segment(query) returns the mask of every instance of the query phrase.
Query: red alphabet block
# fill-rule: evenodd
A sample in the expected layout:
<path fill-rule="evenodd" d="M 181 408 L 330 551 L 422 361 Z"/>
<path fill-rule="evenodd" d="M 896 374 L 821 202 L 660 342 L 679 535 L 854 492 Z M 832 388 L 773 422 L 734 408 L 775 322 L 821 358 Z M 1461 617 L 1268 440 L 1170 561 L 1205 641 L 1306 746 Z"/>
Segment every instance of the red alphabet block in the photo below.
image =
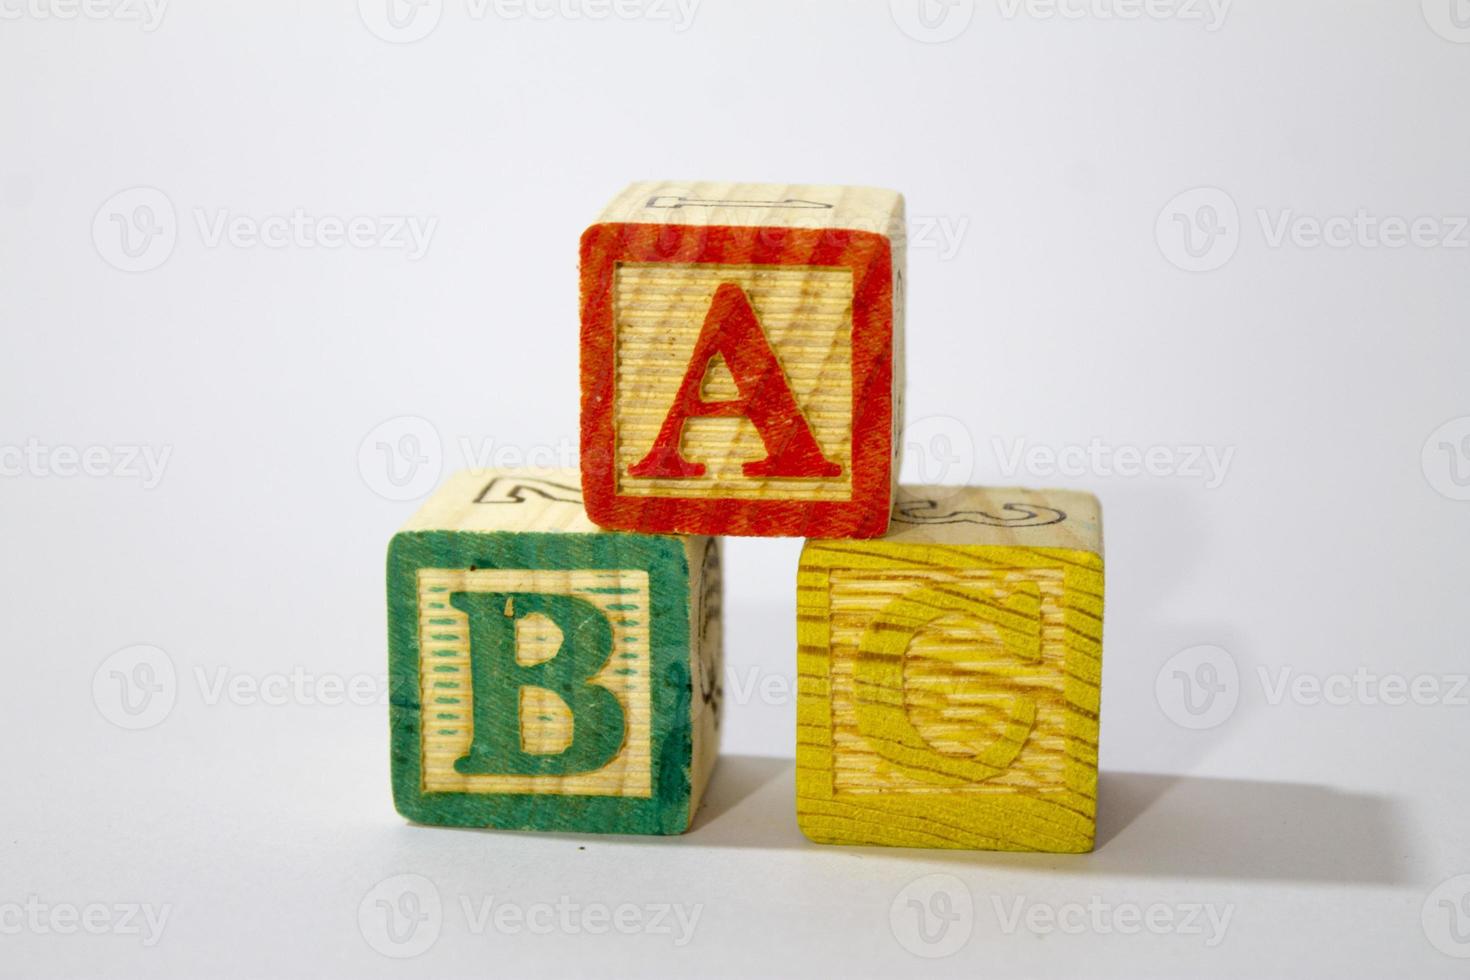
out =
<path fill-rule="evenodd" d="M 639 532 L 859 538 L 879 536 L 887 529 L 896 472 L 896 436 L 901 420 L 903 272 L 903 200 L 894 192 L 871 189 L 774 185 L 652 183 L 632 184 L 581 238 L 582 481 L 589 517 L 602 527 Z"/>

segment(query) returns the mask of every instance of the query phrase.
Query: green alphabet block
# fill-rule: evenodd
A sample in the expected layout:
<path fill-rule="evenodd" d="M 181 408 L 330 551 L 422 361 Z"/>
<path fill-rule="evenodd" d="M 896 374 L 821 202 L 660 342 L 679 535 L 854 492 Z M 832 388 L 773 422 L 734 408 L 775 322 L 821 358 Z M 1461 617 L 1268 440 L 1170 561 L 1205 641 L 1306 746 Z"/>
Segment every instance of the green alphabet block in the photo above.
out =
<path fill-rule="evenodd" d="M 717 756 L 721 665 L 719 541 L 713 538 L 600 531 L 586 519 L 575 470 L 474 471 L 456 473 L 393 539 L 387 566 L 393 786 L 396 806 L 407 818 L 427 824 L 577 832 L 669 834 L 687 830 Z"/>

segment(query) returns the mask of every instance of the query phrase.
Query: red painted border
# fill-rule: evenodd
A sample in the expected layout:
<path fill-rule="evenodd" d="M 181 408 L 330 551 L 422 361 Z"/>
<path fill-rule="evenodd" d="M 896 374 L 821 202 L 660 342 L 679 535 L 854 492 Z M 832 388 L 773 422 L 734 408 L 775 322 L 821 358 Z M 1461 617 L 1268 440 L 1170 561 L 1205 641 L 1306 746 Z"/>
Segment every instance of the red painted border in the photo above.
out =
<path fill-rule="evenodd" d="M 867 538 L 883 535 L 890 520 L 893 455 L 893 281 L 891 245 L 886 237 L 871 232 L 822 229 L 614 223 L 590 226 L 581 239 L 581 465 L 584 500 L 590 520 L 605 528 L 650 533 Z M 757 265 L 802 265 L 848 267 L 854 274 L 852 358 L 853 383 L 852 500 L 846 501 L 749 500 L 628 496 L 615 493 L 613 277 L 620 261 Z"/>

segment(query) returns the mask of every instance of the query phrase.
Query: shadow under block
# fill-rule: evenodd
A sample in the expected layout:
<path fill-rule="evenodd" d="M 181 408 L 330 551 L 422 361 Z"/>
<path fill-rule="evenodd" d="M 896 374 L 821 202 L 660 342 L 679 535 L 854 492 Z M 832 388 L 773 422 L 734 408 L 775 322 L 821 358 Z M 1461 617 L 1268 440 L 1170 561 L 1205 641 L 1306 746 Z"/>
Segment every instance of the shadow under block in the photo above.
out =
<path fill-rule="evenodd" d="M 581 466 L 589 516 L 603 527 L 646 532 L 760 536 L 875 537 L 889 524 L 901 414 L 904 247 L 904 199 L 890 190 L 826 186 L 647 182 L 625 188 L 581 239 Z"/>
<path fill-rule="evenodd" d="M 575 471 L 476 471 L 458 472 L 393 539 L 387 561 L 393 787 L 399 813 L 426 824 L 592 833 L 673 834 L 688 828 L 717 757 L 722 646 L 720 554 L 716 538 L 602 532 L 585 518 Z"/>
<path fill-rule="evenodd" d="M 1073 492 L 937 487 L 901 489 L 888 535 L 873 541 L 808 541 L 802 552 L 798 577 L 798 702 L 797 811 L 802 832 L 818 843 L 1069 852 L 1091 851 L 1095 836 L 1103 597 L 1101 517 L 1095 497 Z"/>

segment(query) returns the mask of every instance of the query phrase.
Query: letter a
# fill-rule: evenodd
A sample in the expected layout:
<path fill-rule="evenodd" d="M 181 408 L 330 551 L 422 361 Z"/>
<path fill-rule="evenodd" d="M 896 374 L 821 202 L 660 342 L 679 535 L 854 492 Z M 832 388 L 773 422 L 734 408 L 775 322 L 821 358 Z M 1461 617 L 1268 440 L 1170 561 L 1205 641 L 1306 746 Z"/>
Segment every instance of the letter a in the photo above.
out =
<path fill-rule="evenodd" d="M 706 466 L 683 459 L 680 448 L 685 422 L 692 417 L 745 417 L 755 426 L 768 455 L 764 459 L 743 464 L 744 475 L 751 477 L 829 477 L 841 475 L 841 466 L 825 458 L 804 418 L 744 289 L 736 283 L 724 282 L 716 290 L 683 380 L 652 448 L 629 472 L 634 477 L 666 478 L 703 476 Z M 722 356 L 734 379 L 740 397 L 729 401 L 710 402 L 702 397 L 701 388 L 711 360 Z"/>

